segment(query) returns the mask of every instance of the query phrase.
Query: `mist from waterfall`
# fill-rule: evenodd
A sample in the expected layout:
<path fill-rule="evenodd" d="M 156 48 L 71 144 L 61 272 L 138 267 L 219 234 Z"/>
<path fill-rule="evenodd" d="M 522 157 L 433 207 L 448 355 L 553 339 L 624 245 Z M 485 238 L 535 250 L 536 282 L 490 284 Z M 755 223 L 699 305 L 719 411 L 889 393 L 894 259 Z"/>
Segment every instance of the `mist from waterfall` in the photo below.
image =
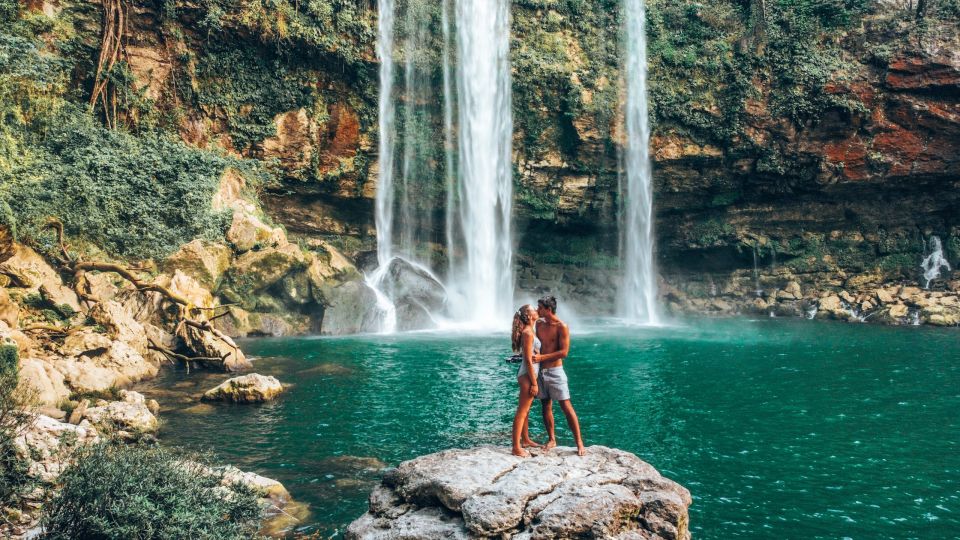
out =
<path fill-rule="evenodd" d="M 623 272 L 621 291 L 621 315 L 628 319 L 647 324 L 659 324 L 659 317 L 656 303 L 657 295 L 657 277 L 653 257 L 653 212 L 652 167 L 649 153 L 650 135 L 647 93 L 647 68 L 644 0 L 625 0 L 626 48 L 625 70 L 627 85 L 625 113 L 626 118 L 627 138 L 624 160 L 626 172 L 626 189 L 623 214 L 621 219 L 622 235 L 622 252 L 621 257 Z"/>
<path fill-rule="evenodd" d="M 445 313 L 429 313 L 434 322 L 446 320 L 483 327 L 498 325 L 512 310 L 513 281 L 511 220 L 512 180 L 511 148 L 512 124 L 509 52 L 509 0 L 440 0 L 441 44 L 431 32 L 433 7 L 423 2 L 380 0 L 378 54 L 380 61 L 379 177 L 376 199 L 377 255 L 378 268 L 366 279 L 377 295 L 383 333 L 398 329 L 396 304 L 401 293 L 393 290 L 389 267 L 398 259 L 438 282 L 442 279 L 446 301 Z M 446 265 L 440 269 L 435 254 L 440 243 L 445 241 Z M 436 74 L 442 74 L 442 96 L 433 85 Z M 445 219 L 442 236 L 434 222 L 442 214 Z M 436 141 L 435 133 L 442 120 L 443 143 Z M 445 203 L 445 213 L 436 207 Z"/>

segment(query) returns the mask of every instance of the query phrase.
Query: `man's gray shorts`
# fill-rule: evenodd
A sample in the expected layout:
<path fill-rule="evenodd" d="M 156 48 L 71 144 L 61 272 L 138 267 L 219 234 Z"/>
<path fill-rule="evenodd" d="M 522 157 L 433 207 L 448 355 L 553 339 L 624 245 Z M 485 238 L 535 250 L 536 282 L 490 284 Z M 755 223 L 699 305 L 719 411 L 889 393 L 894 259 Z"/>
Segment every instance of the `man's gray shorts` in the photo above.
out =
<path fill-rule="evenodd" d="M 567 377 L 562 366 L 553 368 L 544 368 L 540 370 L 539 383 L 539 392 L 537 397 L 542 400 L 550 399 L 557 401 L 570 400 L 570 395 Z"/>

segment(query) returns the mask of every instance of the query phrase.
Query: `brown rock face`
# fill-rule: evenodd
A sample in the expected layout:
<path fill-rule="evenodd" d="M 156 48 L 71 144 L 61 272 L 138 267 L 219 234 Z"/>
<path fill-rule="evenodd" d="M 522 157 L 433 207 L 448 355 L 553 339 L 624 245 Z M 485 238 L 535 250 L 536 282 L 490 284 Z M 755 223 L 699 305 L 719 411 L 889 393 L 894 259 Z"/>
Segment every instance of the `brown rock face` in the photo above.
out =
<path fill-rule="evenodd" d="M 276 130 L 277 135 L 263 141 L 263 158 L 268 159 L 277 159 L 280 166 L 291 174 L 299 174 L 310 165 L 311 159 L 315 151 L 314 144 L 316 137 L 317 126 L 309 118 L 305 109 L 299 109 L 279 115 L 275 118 Z"/>
<path fill-rule="evenodd" d="M 945 54 L 933 57 L 926 57 L 916 53 L 901 55 L 890 62 L 885 82 L 889 87 L 898 90 L 943 90 L 956 92 L 960 90 L 960 62 L 955 55 L 951 56 Z"/>

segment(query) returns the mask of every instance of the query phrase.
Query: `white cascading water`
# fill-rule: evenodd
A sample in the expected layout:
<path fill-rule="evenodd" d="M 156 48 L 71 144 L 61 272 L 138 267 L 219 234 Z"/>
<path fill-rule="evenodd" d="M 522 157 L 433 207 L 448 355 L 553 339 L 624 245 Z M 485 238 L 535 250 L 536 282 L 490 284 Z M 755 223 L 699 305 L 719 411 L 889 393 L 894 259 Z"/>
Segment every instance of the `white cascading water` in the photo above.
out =
<path fill-rule="evenodd" d="M 371 274 L 366 276 L 366 283 L 375 293 L 377 300 L 377 308 L 380 312 L 380 332 L 393 333 L 397 326 L 395 305 L 381 290 L 383 281 L 393 256 L 393 223 L 394 195 L 393 182 L 394 178 L 393 157 L 396 143 L 394 126 L 395 118 L 395 106 L 393 98 L 394 68 L 393 52 L 394 18 L 395 9 L 394 0 L 378 0 L 378 32 L 377 53 L 380 61 L 379 74 L 380 78 L 378 119 L 379 137 L 378 151 L 379 163 L 378 183 L 375 204 L 375 221 L 378 237 L 377 250 L 378 268 Z"/>
<path fill-rule="evenodd" d="M 511 225 L 512 193 L 511 145 L 512 141 L 511 83 L 509 57 L 509 0 L 456 0 L 457 49 L 458 147 L 459 178 L 457 183 L 458 217 L 462 246 L 456 245 L 457 239 L 449 238 L 448 252 L 455 257 L 448 289 L 452 293 L 448 303 L 452 319 L 490 327 L 500 324 L 512 312 L 513 282 Z"/>
<path fill-rule="evenodd" d="M 652 169 L 649 151 L 650 135 L 647 94 L 647 67 L 644 0 L 624 0 L 626 19 L 626 64 L 625 68 L 627 85 L 626 110 L 627 140 L 625 152 L 626 190 L 622 224 L 623 231 L 622 254 L 623 276 L 621 292 L 621 313 L 625 318 L 647 324 L 659 324 L 659 317 L 656 303 L 657 291 L 657 278 L 653 257 L 653 208 Z"/>
<path fill-rule="evenodd" d="M 443 40 L 443 113 L 447 212 L 446 237 L 449 266 L 446 280 L 447 314 L 430 314 L 433 319 L 447 319 L 479 328 L 499 326 L 512 311 L 513 284 L 511 223 L 512 181 L 511 147 L 512 127 L 509 51 L 509 0 L 441 0 Z M 423 144 L 424 119 L 432 113 L 424 104 L 430 101 L 430 79 L 416 62 L 428 56 L 427 15 L 413 11 L 419 4 L 407 4 L 403 46 L 403 87 L 396 86 L 394 53 L 396 6 L 394 0 L 379 0 L 378 53 L 380 60 L 379 177 L 376 200 L 377 254 L 378 268 L 367 277 L 367 284 L 375 291 L 381 318 L 380 332 L 392 332 L 398 329 L 395 300 L 386 279 L 390 262 L 399 257 L 435 278 L 429 257 L 419 256 L 432 234 L 432 208 L 418 208 L 424 201 L 417 191 L 430 184 L 429 150 Z M 402 100 L 402 129 L 397 129 L 397 100 Z M 451 22 L 449 2 L 453 4 L 456 19 Z M 455 70 L 451 68 L 454 51 L 457 61 Z M 455 78 L 456 97 L 452 87 Z"/>
<path fill-rule="evenodd" d="M 922 260 L 921 267 L 925 281 L 925 288 L 929 289 L 931 282 L 941 276 L 941 269 L 951 270 L 950 264 L 944 256 L 941 241 L 938 236 L 930 236 L 929 243 L 930 254 Z"/>
<path fill-rule="evenodd" d="M 451 248 L 457 244 L 455 236 L 458 232 L 455 227 L 457 214 L 455 195 L 456 191 L 457 179 L 455 157 L 455 144 L 453 132 L 453 122 L 455 97 L 452 91 L 452 73 L 451 64 L 452 46 L 450 12 L 450 5 L 454 0 L 442 0 L 441 19 L 443 44 L 442 55 L 442 67 L 444 110 L 444 119 L 445 192 L 445 238 L 448 248 L 448 261 L 447 276 L 453 276 L 455 258 Z"/>

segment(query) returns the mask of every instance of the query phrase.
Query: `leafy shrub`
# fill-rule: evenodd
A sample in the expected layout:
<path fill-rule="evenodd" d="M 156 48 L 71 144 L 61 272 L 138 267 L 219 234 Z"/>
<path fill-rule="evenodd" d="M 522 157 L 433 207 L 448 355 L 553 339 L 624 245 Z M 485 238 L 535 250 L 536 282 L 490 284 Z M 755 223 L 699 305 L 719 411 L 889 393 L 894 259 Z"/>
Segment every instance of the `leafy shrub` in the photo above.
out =
<path fill-rule="evenodd" d="M 29 424 L 30 417 L 21 411 L 25 396 L 17 390 L 19 378 L 18 351 L 15 345 L 0 344 L 0 507 L 14 504 L 33 485 L 28 475 L 28 463 L 16 450 L 14 441 L 22 429 Z"/>
<path fill-rule="evenodd" d="M 78 538 L 115 539 L 194 539 L 241 540 L 255 537 L 261 514 L 256 495 L 248 488 L 236 484 L 228 490 L 221 486 L 222 476 L 211 473 L 209 468 L 159 447 L 110 443 L 100 443 L 78 450 L 75 461 L 60 477 L 61 489 L 44 508 L 41 521 L 44 531 L 42 538 L 46 540 L 65 540 Z"/>
<path fill-rule="evenodd" d="M 196 237 L 214 240 L 223 237 L 230 215 L 212 211 L 211 202 L 223 171 L 232 160 L 206 151 L 194 149 L 161 134 L 145 134 L 140 137 L 100 127 L 86 114 L 70 109 L 62 113 L 36 148 L 37 158 L 24 166 L 15 168 L 6 178 L 0 169 L 0 198 L 6 198 L 14 209 L 21 233 L 38 237 L 39 229 L 50 216 L 61 218 L 68 234 L 84 238 L 117 255 L 137 257 L 165 256 Z"/>

